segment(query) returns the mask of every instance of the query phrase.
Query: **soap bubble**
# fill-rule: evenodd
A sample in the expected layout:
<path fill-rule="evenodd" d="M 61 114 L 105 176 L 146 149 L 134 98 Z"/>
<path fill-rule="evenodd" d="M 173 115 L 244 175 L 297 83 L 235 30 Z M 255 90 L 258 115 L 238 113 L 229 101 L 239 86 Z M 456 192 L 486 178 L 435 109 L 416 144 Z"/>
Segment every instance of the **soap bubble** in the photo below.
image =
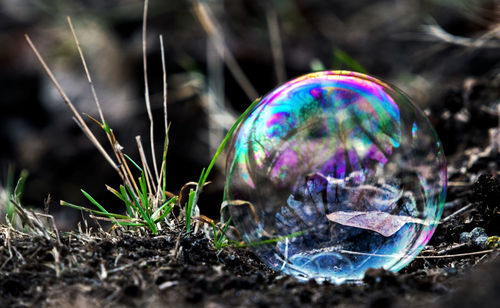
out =
<path fill-rule="evenodd" d="M 344 71 L 326 71 L 307 75 L 291 80 L 266 95 L 241 123 L 232 139 L 227 164 L 226 198 L 225 217 L 230 217 L 242 238 L 262 260 L 274 269 L 305 279 L 313 278 L 335 282 L 362 279 L 367 268 L 383 268 L 397 272 L 410 262 L 422 249 L 433 233 L 442 212 L 446 186 L 446 165 L 441 143 L 426 117 L 401 91 L 367 75 Z"/>

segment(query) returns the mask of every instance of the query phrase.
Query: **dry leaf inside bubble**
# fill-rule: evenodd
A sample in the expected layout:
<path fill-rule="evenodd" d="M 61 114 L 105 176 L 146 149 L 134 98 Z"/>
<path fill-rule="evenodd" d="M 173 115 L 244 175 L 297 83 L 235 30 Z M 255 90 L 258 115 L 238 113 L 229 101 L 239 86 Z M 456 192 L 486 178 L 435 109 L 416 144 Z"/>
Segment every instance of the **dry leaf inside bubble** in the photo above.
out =
<path fill-rule="evenodd" d="M 428 223 L 421 219 L 409 216 L 405 216 L 393 215 L 385 212 L 377 211 L 370 211 L 366 212 L 356 211 L 347 212 L 343 211 L 338 211 L 325 215 L 329 220 L 347 226 L 370 230 L 377 232 L 386 237 L 391 236 L 401 229 L 406 223 L 414 223 L 428 225 Z"/>

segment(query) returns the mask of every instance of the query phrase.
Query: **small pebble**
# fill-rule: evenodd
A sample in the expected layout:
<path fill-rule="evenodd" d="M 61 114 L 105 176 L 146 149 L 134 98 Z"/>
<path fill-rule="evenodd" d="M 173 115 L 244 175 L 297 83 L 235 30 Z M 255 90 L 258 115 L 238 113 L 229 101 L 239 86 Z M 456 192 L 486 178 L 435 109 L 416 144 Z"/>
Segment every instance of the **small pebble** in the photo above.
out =
<path fill-rule="evenodd" d="M 460 243 L 470 243 L 474 245 L 475 246 L 480 247 L 484 249 L 488 248 L 488 237 L 484 228 L 479 227 L 475 227 L 471 232 L 462 232 L 460 235 L 459 239 Z"/>
<path fill-rule="evenodd" d="M 459 241 L 461 243 L 465 243 L 470 242 L 471 238 L 471 234 L 468 232 L 463 232 L 460 234 Z"/>
<path fill-rule="evenodd" d="M 483 248 L 481 249 L 486 249 L 488 246 L 488 237 L 485 235 L 481 235 L 476 238 L 472 240 L 472 243 L 476 246 Z"/>
<path fill-rule="evenodd" d="M 481 236 L 487 236 L 485 229 L 480 227 L 476 227 L 470 232 L 471 238 L 472 242 L 473 241 L 477 238 Z"/>

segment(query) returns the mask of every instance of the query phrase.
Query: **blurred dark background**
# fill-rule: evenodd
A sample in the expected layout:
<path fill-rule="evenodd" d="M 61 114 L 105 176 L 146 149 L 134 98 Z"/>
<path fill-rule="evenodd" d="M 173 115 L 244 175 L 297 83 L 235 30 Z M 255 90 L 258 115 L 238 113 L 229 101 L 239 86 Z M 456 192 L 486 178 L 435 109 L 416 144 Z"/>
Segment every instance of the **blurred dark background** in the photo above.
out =
<path fill-rule="evenodd" d="M 264 95 L 283 81 L 319 69 L 362 69 L 401 88 L 429 115 L 441 138 L 448 156 L 452 156 L 469 144 L 481 145 L 487 138 L 487 128 L 497 125 L 498 115 L 492 112 L 478 123 L 465 119 L 461 122 L 447 120 L 466 106 L 464 95 L 472 95 L 476 101 L 498 102 L 498 98 L 483 98 L 475 85 L 498 88 L 500 80 L 500 2 L 493 0 L 362 0 L 218 1 L 200 1 L 210 12 L 219 32 L 207 34 L 194 11 L 195 1 L 170 1 L 150 0 L 148 23 L 147 52 L 151 99 L 155 118 L 158 150 L 163 137 L 161 53 L 158 36 L 164 34 L 168 85 L 168 106 L 171 125 L 167 172 L 168 187 L 175 193 L 187 181 L 197 181 L 201 169 L 207 165 L 224 134 L 236 117 L 254 98 L 243 90 L 216 49 L 226 45 L 225 58 L 233 56 L 259 95 Z M 44 200 L 51 194 L 50 209 L 62 229 L 74 228 L 81 214 L 74 210 L 60 208 L 60 199 L 79 204 L 87 204 L 80 192 L 82 187 L 105 205 L 116 209 L 119 204 L 103 185 L 119 186 L 119 178 L 72 120 L 72 115 L 47 77 L 24 39 L 24 34 L 28 33 L 74 103 L 82 112 L 98 115 L 66 19 L 69 14 L 72 18 L 106 116 L 126 152 L 138 158 L 134 136 L 141 135 L 147 151 L 149 148 L 149 131 L 144 99 L 141 34 L 143 0 L 98 0 L 0 0 L 0 178 L 5 182 L 7 166 L 12 163 L 17 170 L 28 169 L 29 175 L 23 200 L 25 205 L 43 208 Z M 211 177 L 212 182 L 200 200 L 201 212 L 217 219 L 224 179 L 223 158 Z M 484 127 L 468 140 L 460 130 Z M 88 123 L 99 136 L 100 128 Z"/>

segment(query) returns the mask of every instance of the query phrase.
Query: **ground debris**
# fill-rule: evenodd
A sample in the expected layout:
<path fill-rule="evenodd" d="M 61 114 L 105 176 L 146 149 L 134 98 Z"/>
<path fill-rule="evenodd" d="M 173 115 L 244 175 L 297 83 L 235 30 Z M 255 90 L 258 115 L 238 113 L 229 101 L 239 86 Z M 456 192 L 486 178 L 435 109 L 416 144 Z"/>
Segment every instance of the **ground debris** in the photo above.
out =
<path fill-rule="evenodd" d="M 86 306 L 99 307 L 150 307 L 176 305 L 189 306 L 195 304 L 223 306 L 277 306 L 335 305 L 341 302 L 349 308 L 361 305 L 376 306 L 382 303 L 400 304 L 409 299 L 435 300 L 450 292 L 455 277 L 463 277 L 464 271 L 479 260 L 481 256 L 471 256 L 467 258 L 430 260 L 418 259 L 413 262 L 399 274 L 380 269 L 371 269 L 365 274 L 364 284 L 351 284 L 335 285 L 327 282 L 319 283 L 313 280 L 301 282 L 291 277 L 280 275 L 266 267 L 250 250 L 228 247 L 218 252 L 204 235 L 188 235 L 183 232 L 164 231 L 159 235 L 142 235 L 132 231 L 116 232 L 115 236 L 107 233 L 64 233 L 60 236 L 62 247 L 41 236 L 11 231 L 10 242 L 23 257 L 24 263 L 17 259 L 8 260 L 0 274 L 0 301 L 3 306 L 15 307 L 21 303 L 31 306 L 40 305 L 50 307 Z M 181 252 L 177 259 L 171 253 L 179 237 Z M 0 262 L 6 262 L 9 252 L 4 248 L 0 253 Z M 0 241 L 6 243 L 5 231 L 0 237 Z"/>

